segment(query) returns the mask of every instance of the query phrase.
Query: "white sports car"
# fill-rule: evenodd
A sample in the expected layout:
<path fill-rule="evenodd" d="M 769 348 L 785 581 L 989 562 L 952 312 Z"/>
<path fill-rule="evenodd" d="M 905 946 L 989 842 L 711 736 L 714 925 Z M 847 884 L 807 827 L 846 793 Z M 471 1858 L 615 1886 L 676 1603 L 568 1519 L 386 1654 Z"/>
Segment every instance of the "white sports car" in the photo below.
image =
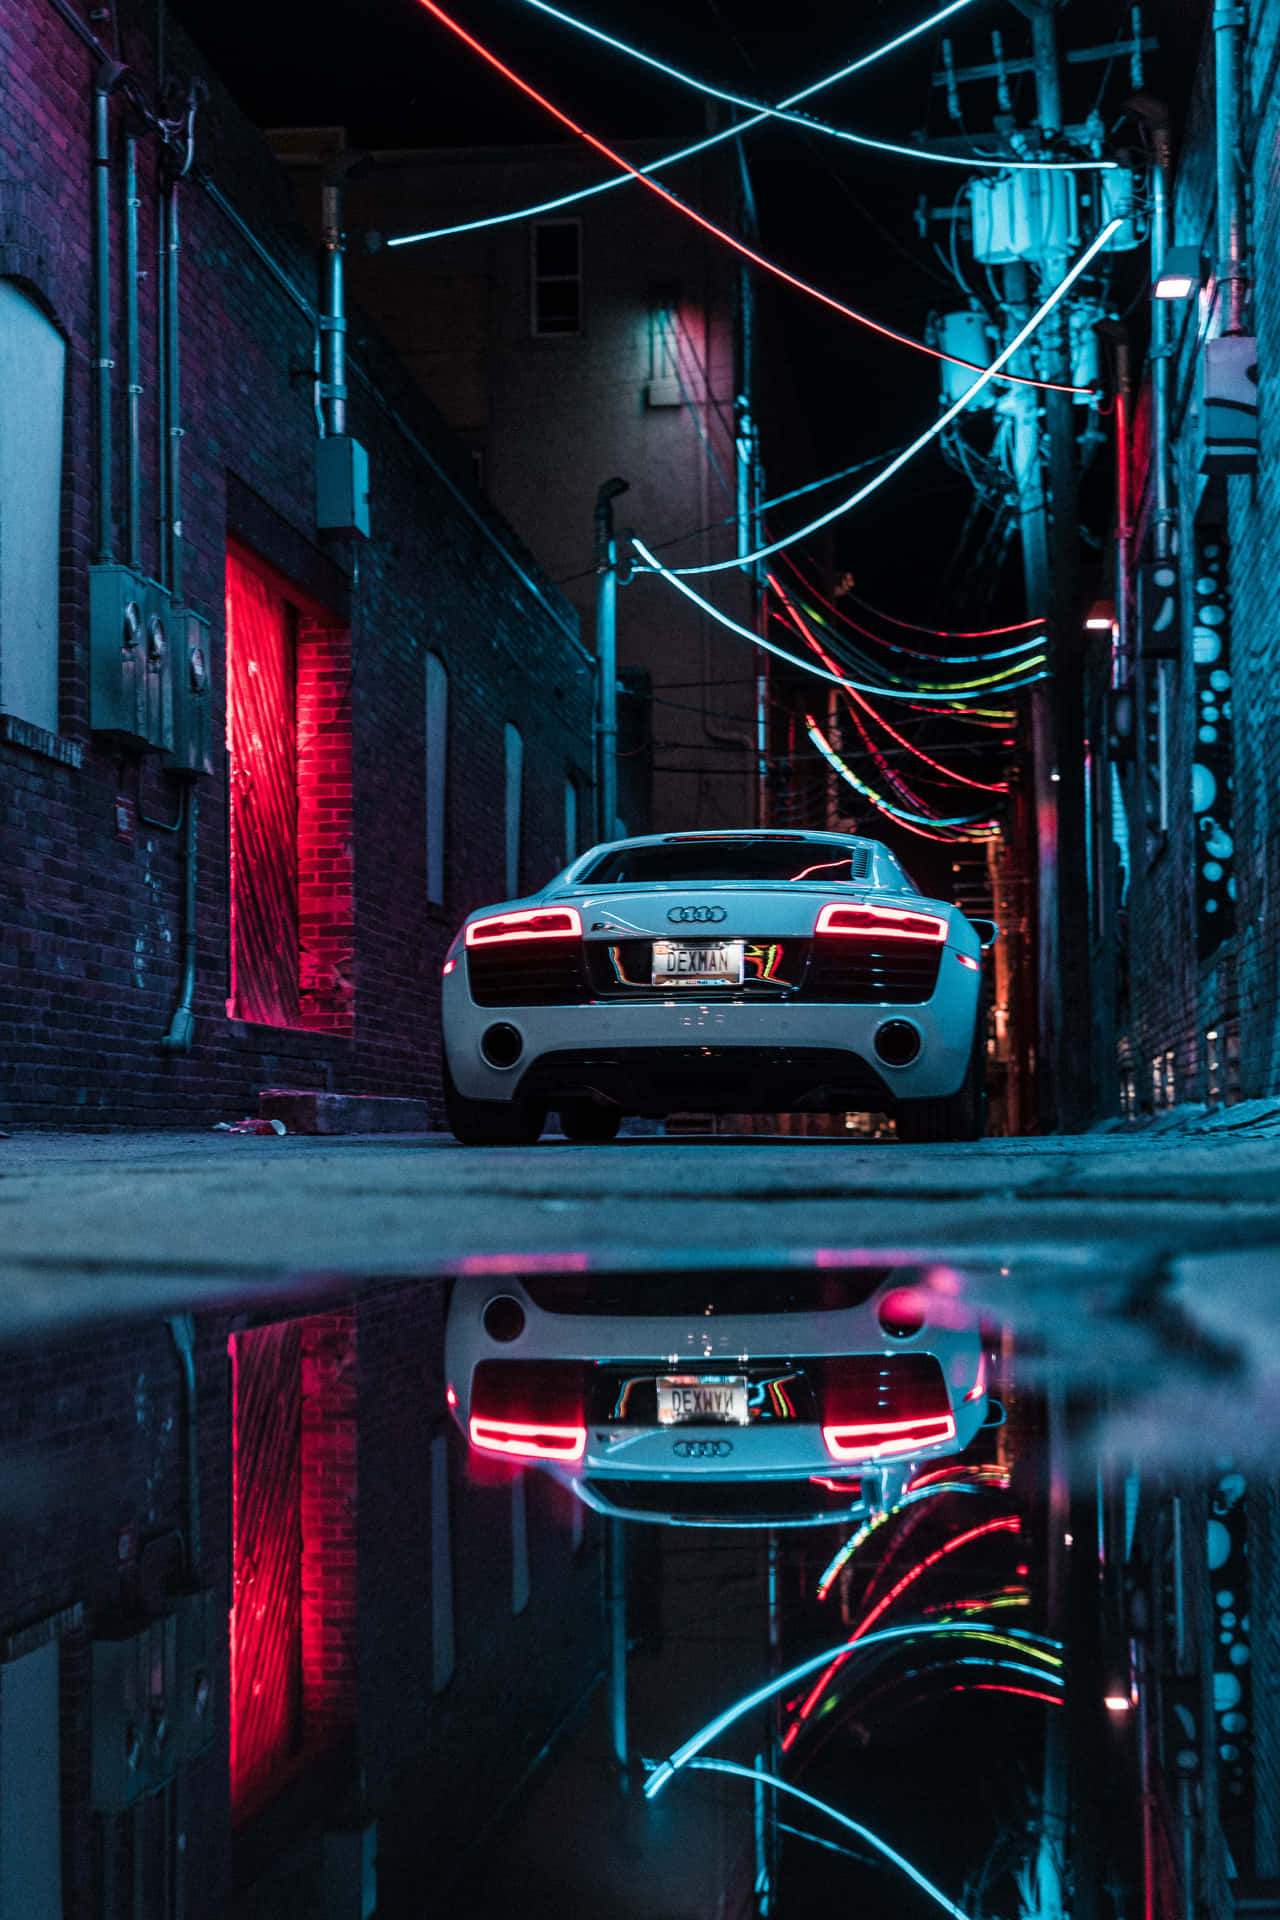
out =
<path fill-rule="evenodd" d="M 670 1524 L 798 1526 L 863 1519 L 895 1503 L 920 1465 L 958 1453 L 972 1441 L 988 1415 L 986 1365 L 980 1330 L 960 1299 L 960 1280 L 949 1268 L 855 1263 L 842 1253 L 791 1266 L 600 1273 L 531 1260 L 517 1274 L 479 1262 L 455 1282 L 448 1315 L 445 1352 L 447 1399 L 476 1456 L 540 1466 L 601 1514 Z"/>
<path fill-rule="evenodd" d="M 972 922 L 954 905 L 922 897 L 886 846 L 854 835 L 760 830 L 644 836 L 595 846 L 534 895 L 475 911 L 458 933 L 443 966 L 444 1088 L 449 1125 L 463 1144 L 518 1144 L 536 1141 L 552 1108 L 571 1141 L 611 1140 L 625 1115 L 664 1117 L 673 1112 L 885 1111 L 895 1114 L 899 1138 L 916 1141 L 978 1138 L 984 1119 L 983 941 L 995 926 Z"/>

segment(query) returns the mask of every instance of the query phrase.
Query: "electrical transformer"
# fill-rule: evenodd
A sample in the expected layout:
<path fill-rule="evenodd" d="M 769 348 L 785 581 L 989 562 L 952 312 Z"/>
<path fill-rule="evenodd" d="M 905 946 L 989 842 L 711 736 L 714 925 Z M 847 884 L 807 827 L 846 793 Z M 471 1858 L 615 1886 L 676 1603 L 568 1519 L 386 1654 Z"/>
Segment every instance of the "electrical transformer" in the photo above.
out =
<path fill-rule="evenodd" d="M 1031 171 L 975 178 L 969 185 L 974 256 L 988 266 L 1038 260 L 1053 250 L 1074 250 L 1079 242 L 1079 197 L 1074 173 L 1041 173 Z"/>
<path fill-rule="evenodd" d="M 1205 343 L 1203 371 L 1204 445 L 1200 469 L 1205 472 L 1244 473 L 1256 469 L 1258 453 L 1258 394 L 1257 341 L 1253 336 L 1223 335 Z"/>
<path fill-rule="evenodd" d="M 942 352 L 970 362 L 980 368 L 986 367 L 994 356 L 996 347 L 986 315 L 978 309 L 941 315 L 934 330 L 936 343 Z M 978 374 L 945 360 L 940 364 L 943 404 L 948 407 L 969 390 Z M 989 382 L 972 403 L 972 411 L 993 407 L 997 397 L 994 382 Z"/>

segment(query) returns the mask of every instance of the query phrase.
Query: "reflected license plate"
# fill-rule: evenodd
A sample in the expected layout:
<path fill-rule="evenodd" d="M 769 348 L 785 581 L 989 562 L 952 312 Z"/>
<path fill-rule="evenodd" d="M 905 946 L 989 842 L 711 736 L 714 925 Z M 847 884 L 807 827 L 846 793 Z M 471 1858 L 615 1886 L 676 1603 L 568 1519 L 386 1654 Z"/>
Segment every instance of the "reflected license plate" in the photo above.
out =
<path fill-rule="evenodd" d="M 657 1381 L 658 1424 L 667 1425 L 708 1422 L 747 1425 L 749 1421 L 748 1402 L 748 1382 L 745 1376 L 678 1375 L 659 1377 Z"/>
<path fill-rule="evenodd" d="M 693 942 L 654 940 L 652 950 L 652 983 L 655 987 L 710 984 L 742 985 L 744 977 L 744 941 Z"/>

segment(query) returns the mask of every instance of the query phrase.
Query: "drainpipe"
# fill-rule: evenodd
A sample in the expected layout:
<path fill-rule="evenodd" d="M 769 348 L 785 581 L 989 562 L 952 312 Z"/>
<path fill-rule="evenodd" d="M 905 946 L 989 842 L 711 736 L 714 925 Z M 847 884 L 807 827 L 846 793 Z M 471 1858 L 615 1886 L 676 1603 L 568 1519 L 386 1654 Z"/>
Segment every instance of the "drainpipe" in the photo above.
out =
<path fill-rule="evenodd" d="M 93 153 L 94 177 L 93 232 L 95 271 L 94 369 L 97 424 L 98 498 L 97 561 L 104 564 L 114 559 L 112 492 L 111 347 L 110 280 L 110 96 L 125 69 L 114 62 L 104 62 L 96 75 L 93 108 Z"/>
<path fill-rule="evenodd" d="M 615 476 L 598 488 L 595 507 L 597 730 L 597 840 L 613 840 L 617 830 L 617 703 L 616 622 L 617 550 L 613 521 L 613 500 L 629 489 L 629 483 Z"/>
<path fill-rule="evenodd" d="M 183 1428 L 185 1447 L 185 1573 L 189 1586 L 193 1589 L 198 1585 L 201 1553 L 200 1536 L 200 1498 L 198 1456 L 198 1430 L 194 1352 L 194 1322 L 190 1313 L 169 1317 L 166 1322 L 178 1357 L 182 1388 Z"/>
<path fill-rule="evenodd" d="M 124 298 L 126 339 L 127 431 L 127 508 L 126 531 L 128 564 L 136 573 L 141 571 L 140 410 L 141 399 L 138 297 L 138 194 L 135 138 L 130 136 L 125 141 Z"/>
<path fill-rule="evenodd" d="M 321 185 L 323 255 L 320 327 L 322 356 L 321 395 L 324 433 L 342 436 L 346 431 L 345 335 L 346 329 L 344 279 L 344 235 L 342 221 L 342 183 L 347 168 L 327 170 Z"/>
<path fill-rule="evenodd" d="M 1166 559 L 1171 555 L 1173 516 L 1170 497 L 1169 376 L 1171 352 L 1171 319 L 1168 300 L 1156 298 L 1151 303 L 1152 451 L 1153 558 Z M 1152 217 L 1150 245 L 1152 284 L 1156 284 L 1164 267 L 1168 238 L 1168 183 L 1173 159 L 1167 117 L 1153 124 Z"/>
<path fill-rule="evenodd" d="M 164 193 L 164 233 L 166 409 L 164 433 L 167 444 L 166 513 L 169 554 L 168 583 L 174 606 L 181 605 L 183 592 L 183 560 L 181 507 L 180 340 L 179 291 L 180 237 L 179 230 L 178 176 L 169 179 Z"/>
<path fill-rule="evenodd" d="M 182 849 L 183 905 L 181 940 L 182 973 L 179 999 L 173 1013 L 169 1029 L 160 1042 L 162 1049 L 173 1052 L 189 1052 L 191 1047 L 194 1029 L 193 1007 L 197 956 L 197 866 L 199 789 L 196 777 L 189 777 L 187 783 L 185 830 Z"/>
<path fill-rule="evenodd" d="M 1240 145 L 1241 131 L 1240 107 L 1245 9 L 1239 0 L 1216 0 L 1212 21 L 1215 53 L 1215 104 L 1218 280 L 1222 299 L 1223 331 L 1227 334 L 1243 334 L 1246 285 L 1244 262 L 1244 215 Z"/>

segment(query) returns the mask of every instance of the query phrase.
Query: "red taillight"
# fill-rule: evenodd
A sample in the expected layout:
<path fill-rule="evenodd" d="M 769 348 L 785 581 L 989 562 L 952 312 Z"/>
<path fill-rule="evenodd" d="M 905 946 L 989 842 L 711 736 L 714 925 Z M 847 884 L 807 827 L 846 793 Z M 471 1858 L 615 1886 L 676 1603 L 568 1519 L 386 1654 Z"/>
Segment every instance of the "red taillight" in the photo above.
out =
<path fill-rule="evenodd" d="M 478 1364 L 473 1375 L 469 1428 L 471 1445 L 480 1451 L 521 1458 L 575 1461 L 583 1457 L 586 1440 L 582 1366 L 575 1362 L 484 1361 Z"/>
<path fill-rule="evenodd" d="M 821 1405 L 824 1443 L 833 1460 L 863 1459 L 911 1452 L 956 1438 L 956 1426 L 941 1366 L 933 1354 L 857 1355 L 827 1360 L 822 1367 Z"/>
<path fill-rule="evenodd" d="M 949 1414 L 895 1422 L 877 1421 L 823 1426 L 824 1443 L 833 1460 L 861 1459 L 900 1453 L 911 1453 L 924 1447 L 954 1439 L 956 1434 L 955 1419 Z"/>
<path fill-rule="evenodd" d="M 505 942 L 582 937 L 581 918 L 576 908 L 570 906 L 517 911 L 472 922 L 466 927 L 465 940 L 468 948 L 493 945 Z"/>
<path fill-rule="evenodd" d="M 938 916 L 910 910 L 864 904 L 829 903 L 820 910 L 815 929 L 816 934 L 902 939 L 937 943 L 947 939 L 948 921 Z"/>

